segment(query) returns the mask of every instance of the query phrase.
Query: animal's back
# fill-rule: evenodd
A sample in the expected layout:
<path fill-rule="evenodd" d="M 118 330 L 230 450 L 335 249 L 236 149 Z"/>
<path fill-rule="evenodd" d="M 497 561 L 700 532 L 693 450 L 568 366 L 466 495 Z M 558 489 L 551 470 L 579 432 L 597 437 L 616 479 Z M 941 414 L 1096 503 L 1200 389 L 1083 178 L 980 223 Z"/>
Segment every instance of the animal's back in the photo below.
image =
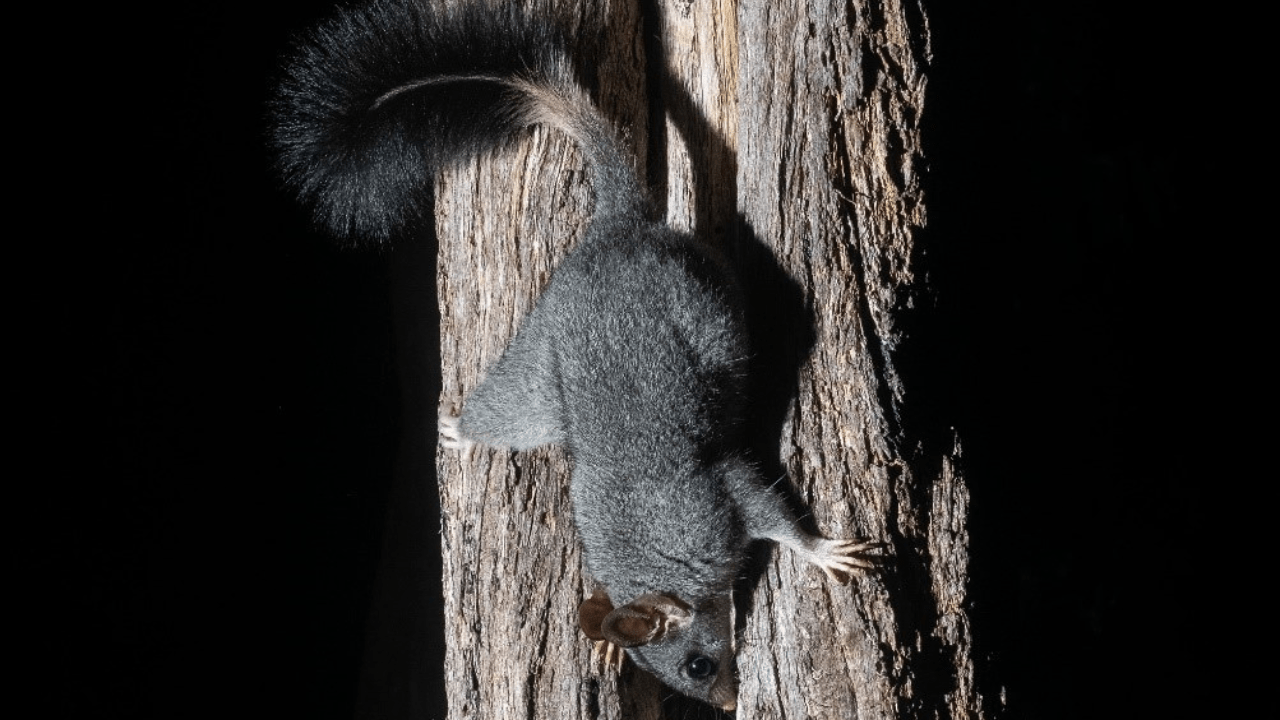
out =
<path fill-rule="evenodd" d="M 685 438 L 705 448 L 735 431 L 747 353 L 742 319 L 734 303 L 732 286 L 717 264 L 701 251 L 689 237 L 650 224 L 640 231 L 588 238 L 562 264 L 543 298 L 557 340 L 558 368 L 569 444 L 576 460 L 653 461 L 648 442 Z"/>
<path fill-rule="evenodd" d="M 708 456 L 727 451 L 735 444 L 746 363 L 744 333 L 731 282 L 720 266 L 689 237 L 655 224 L 613 233 L 597 227 L 563 263 L 541 301 L 560 341 L 555 349 L 566 442 L 574 458 L 573 494 L 577 520 L 593 571 L 609 576 L 608 568 L 628 568 L 627 577 L 598 579 L 618 585 L 647 584 L 647 577 L 671 573 L 671 556 L 689 558 L 682 571 L 692 586 L 721 586 L 741 555 L 741 539 L 731 532 L 707 533 L 708 528 L 736 527 L 727 488 L 708 465 Z"/>

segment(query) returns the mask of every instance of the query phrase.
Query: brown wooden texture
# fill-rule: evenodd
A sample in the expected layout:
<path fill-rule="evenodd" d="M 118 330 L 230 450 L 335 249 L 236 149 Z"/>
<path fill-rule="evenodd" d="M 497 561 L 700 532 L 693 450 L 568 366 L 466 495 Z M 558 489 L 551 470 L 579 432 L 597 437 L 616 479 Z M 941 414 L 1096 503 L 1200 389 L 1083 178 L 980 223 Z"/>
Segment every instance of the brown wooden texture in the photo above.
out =
<path fill-rule="evenodd" d="M 805 523 L 831 537 L 863 537 L 887 543 L 885 568 L 840 587 L 781 551 L 772 551 L 738 601 L 743 615 L 738 718 L 981 717 L 966 610 L 967 496 L 955 446 L 925 452 L 902 417 L 912 397 L 895 367 L 899 317 L 920 287 L 911 267 L 916 232 L 925 222 L 919 125 L 929 58 L 928 26 L 921 8 L 892 1 L 778 3 L 771 0 L 665 0 L 645 7 L 624 1 L 580 7 L 566 0 L 555 11 L 586 28 L 603 28 L 594 49 L 598 99 L 637 154 L 637 165 L 662 194 L 655 200 L 670 222 L 718 242 L 739 260 L 753 308 L 784 308 L 760 324 L 761 367 L 784 371 L 758 385 L 787 391 L 773 424 L 762 416 L 763 467 L 783 469 L 793 498 L 812 513 Z M 588 643 L 576 627 L 575 606 L 589 591 L 567 496 L 570 462 L 559 449 L 521 453 L 479 448 L 469 458 L 444 449 L 437 455 L 443 532 L 447 686 L 451 718 L 687 718 L 721 713 L 673 695 L 632 666 L 617 677 L 592 673 Z M 513 147 L 443 174 L 436 188 L 443 399 L 456 405 L 477 385 L 580 232 L 591 209 L 591 190 L 575 148 L 550 130 L 537 129 Z M 786 312 L 788 291 L 799 314 Z"/>

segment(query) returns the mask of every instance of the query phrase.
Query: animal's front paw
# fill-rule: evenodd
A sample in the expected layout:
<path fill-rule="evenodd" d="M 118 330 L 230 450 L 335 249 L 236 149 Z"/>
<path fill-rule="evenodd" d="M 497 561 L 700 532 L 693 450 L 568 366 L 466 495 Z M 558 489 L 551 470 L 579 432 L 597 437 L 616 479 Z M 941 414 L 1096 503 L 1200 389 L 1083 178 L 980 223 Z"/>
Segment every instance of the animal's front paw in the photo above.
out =
<path fill-rule="evenodd" d="M 840 584 L 847 584 L 855 573 L 874 568 L 878 563 L 881 557 L 872 553 L 882 548 L 884 543 L 868 542 L 857 540 L 831 540 L 823 538 L 811 538 L 800 554 L 806 561 L 820 568 L 832 580 Z"/>
<path fill-rule="evenodd" d="M 442 409 L 439 415 L 439 440 L 442 447 L 458 450 L 466 457 L 470 456 L 475 443 L 463 435 L 460 425 L 460 416 L 453 414 L 450 410 Z"/>
<path fill-rule="evenodd" d="M 591 657 L 593 667 L 598 667 L 601 671 L 611 669 L 620 673 L 625 657 L 624 649 L 607 640 L 599 640 L 594 642 Z"/>

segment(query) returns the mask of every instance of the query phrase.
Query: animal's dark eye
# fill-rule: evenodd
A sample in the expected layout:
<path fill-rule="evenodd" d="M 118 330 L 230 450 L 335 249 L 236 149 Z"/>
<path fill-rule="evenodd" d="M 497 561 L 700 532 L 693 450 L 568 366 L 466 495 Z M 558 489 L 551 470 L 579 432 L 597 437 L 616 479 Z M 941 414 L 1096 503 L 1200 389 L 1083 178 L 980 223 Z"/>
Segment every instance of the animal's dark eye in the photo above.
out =
<path fill-rule="evenodd" d="M 715 673 L 716 667 L 715 661 L 705 656 L 694 656 L 687 661 L 686 666 L 686 671 L 689 677 L 693 679 L 703 679 L 708 677 Z"/>

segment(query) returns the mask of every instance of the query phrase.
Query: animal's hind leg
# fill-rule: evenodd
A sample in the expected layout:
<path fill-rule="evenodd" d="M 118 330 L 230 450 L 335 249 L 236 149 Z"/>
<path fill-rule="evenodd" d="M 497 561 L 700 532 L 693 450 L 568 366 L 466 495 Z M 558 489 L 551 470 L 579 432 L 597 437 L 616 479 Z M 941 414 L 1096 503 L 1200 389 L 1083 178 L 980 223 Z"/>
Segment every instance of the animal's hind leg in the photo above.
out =
<path fill-rule="evenodd" d="M 521 450 L 564 441 L 554 348 L 550 346 L 548 333 L 540 331 L 541 315 L 536 308 L 526 319 L 512 342 L 497 362 L 489 369 L 483 382 L 467 399 L 460 416 L 442 409 L 440 420 L 440 436 L 442 446 L 468 451 L 473 443 Z"/>

